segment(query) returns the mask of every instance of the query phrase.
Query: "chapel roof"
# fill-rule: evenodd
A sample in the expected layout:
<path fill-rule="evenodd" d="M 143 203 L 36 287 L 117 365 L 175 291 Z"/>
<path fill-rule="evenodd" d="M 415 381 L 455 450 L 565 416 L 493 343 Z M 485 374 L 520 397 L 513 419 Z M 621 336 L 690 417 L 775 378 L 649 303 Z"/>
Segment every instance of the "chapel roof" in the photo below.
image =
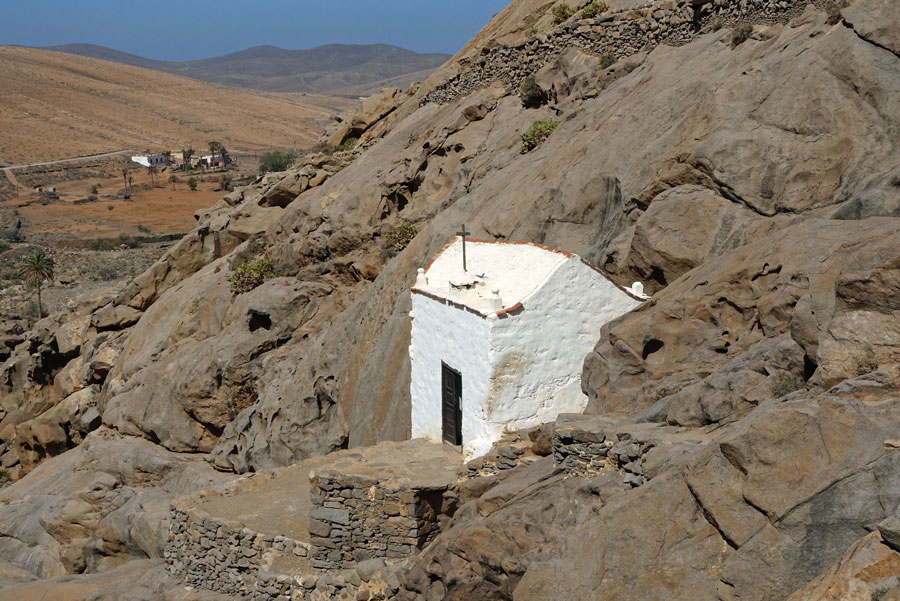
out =
<path fill-rule="evenodd" d="M 413 286 L 413 290 L 465 307 L 483 315 L 499 311 L 492 299 L 494 289 L 498 290 L 501 303 L 500 312 L 513 310 L 542 286 L 558 268 L 571 259 L 582 261 L 592 268 L 597 269 L 576 255 L 537 244 L 525 242 L 492 241 L 467 239 L 465 245 L 467 270 L 462 269 L 462 240 L 456 236 L 431 260 L 424 273 L 427 282 L 418 282 Z M 631 295 L 629 291 L 621 288 L 624 293 Z"/>

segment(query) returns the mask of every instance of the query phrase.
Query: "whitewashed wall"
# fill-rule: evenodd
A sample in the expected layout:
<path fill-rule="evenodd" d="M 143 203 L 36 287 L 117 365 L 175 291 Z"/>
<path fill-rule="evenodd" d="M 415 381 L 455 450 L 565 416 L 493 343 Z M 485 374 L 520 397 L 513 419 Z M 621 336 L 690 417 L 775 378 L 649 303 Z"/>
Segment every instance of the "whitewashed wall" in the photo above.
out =
<path fill-rule="evenodd" d="M 523 428 L 554 420 L 560 412 L 582 412 L 588 400 L 581 390 L 581 375 L 584 357 L 594 346 L 601 326 L 631 310 L 639 303 L 576 257 L 561 264 L 530 297 L 523 300 L 523 309 L 514 315 L 484 318 L 467 311 L 420 294 L 412 294 L 412 330 L 410 350 L 411 368 L 412 436 L 440 441 L 442 436 L 441 387 L 441 360 L 463 374 L 463 449 L 468 458 L 483 455 L 505 431 Z"/>
<path fill-rule="evenodd" d="M 574 257 L 561 265 L 533 295 L 523 301 L 523 310 L 516 315 L 494 321 L 491 338 L 489 387 L 484 403 L 484 417 L 474 436 L 464 440 L 467 453 L 477 456 L 487 451 L 492 443 L 506 430 L 515 430 L 554 420 L 559 413 L 582 412 L 588 400 L 581 390 L 581 376 L 584 358 L 596 343 L 602 325 L 628 312 L 640 303 L 619 289 L 606 278 Z"/>
<path fill-rule="evenodd" d="M 441 383 L 441 361 L 462 373 L 463 429 L 463 443 L 467 441 L 472 422 L 484 419 L 483 401 L 487 393 L 488 374 L 490 369 L 489 352 L 489 328 L 487 320 L 472 313 L 420 294 L 412 293 L 412 323 L 410 353 L 411 373 L 411 433 L 413 438 L 426 437 L 437 442 L 442 440 Z"/>

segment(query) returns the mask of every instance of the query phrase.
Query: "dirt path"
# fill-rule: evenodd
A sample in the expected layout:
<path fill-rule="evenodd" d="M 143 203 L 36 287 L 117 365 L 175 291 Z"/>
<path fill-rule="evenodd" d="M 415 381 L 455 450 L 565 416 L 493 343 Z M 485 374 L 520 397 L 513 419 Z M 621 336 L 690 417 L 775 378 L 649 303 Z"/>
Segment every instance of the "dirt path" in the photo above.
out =
<path fill-rule="evenodd" d="M 4 169 L 7 179 L 15 186 L 17 190 L 20 188 L 20 184 L 16 178 L 12 170 L 8 170 Z"/>
<path fill-rule="evenodd" d="M 17 169 L 46 166 L 65 163 L 74 162 L 85 160 L 93 160 L 98 158 L 102 158 L 132 153 L 134 150 L 126 149 L 123 150 L 113 151 L 102 153 L 52 161 L 28 164 L 6 166 L 0 168 L 0 170 L 5 171 L 9 175 L 12 170 Z"/>

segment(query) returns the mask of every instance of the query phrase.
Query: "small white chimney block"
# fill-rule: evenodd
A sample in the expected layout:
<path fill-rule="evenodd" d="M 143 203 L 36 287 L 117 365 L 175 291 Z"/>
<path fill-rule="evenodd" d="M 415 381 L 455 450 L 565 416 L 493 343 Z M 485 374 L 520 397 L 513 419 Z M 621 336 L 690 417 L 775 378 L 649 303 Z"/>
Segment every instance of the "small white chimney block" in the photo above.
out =
<path fill-rule="evenodd" d="M 427 287 L 428 283 L 428 279 L 425 275 L 425 269 L 420 267 L 417 271 L 416 282 L 416 287 L 422 288 Z"/>
<path fill-rule="evenodd" d="M 642 282 L 634 282 L 631 287 L 627 289 L 630 293 L 637 297 L 642 299 L 646 299 L 651 298 L 644 293 L 644 288 Z"/>
<path fill-rule="evenodd" d="M 491 291 L 490 303 L 490 307 L 492 312 L 497 312 L 503 310 L 503 305 L 502 300 L 499 294 L 499 288 L 494 287 Z"/>

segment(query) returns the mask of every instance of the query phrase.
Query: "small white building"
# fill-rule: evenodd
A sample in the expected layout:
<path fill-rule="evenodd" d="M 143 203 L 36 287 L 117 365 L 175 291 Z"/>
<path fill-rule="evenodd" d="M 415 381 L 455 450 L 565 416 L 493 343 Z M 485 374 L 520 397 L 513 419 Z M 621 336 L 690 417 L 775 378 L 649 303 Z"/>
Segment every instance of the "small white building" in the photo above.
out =
<path fill-rule="evenodd" d="M 152 154 L 150 155 L 140 155 L 132 156 L 131 160 L 143 166 L 148 167 L 152 166 L 157 167 L 163 167 L 167 166 L 169 160 L 167 156 L 163 154 Z"/>
<path fill-rule="evenodd" d="M 478 241 L 455 238 L 436 255 L 426 269 L 420 269 L 412 289 L 411 374 L 411 435 L 461 446 L 468 458 L 483 455 L 503 433 L 554 420 L 559 413 L 582 412 L 587 402 L 580 383 L 584 357 L 595 345 L 602 325 L 631 310 L 645 298 L 640 283 L 629 290 L 619 287 L 593 266 L 576 255 L 530 243 Z"/>

